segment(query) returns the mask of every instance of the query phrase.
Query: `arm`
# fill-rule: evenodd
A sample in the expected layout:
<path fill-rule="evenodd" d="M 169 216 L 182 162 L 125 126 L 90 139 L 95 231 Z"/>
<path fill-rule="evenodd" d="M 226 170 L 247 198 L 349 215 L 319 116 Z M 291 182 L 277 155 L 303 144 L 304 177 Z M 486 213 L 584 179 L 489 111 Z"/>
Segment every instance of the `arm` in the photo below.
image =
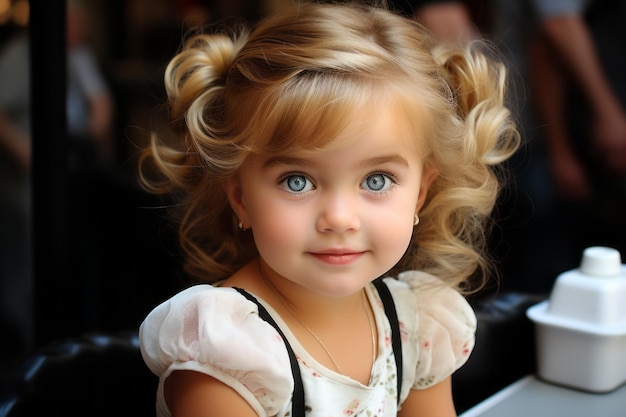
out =
<path fill-rule="evenodd" d="M 452 396 L 451 376 L 441 382 L 427 389 L 421 390 L 412 389 L 398 414 L 398 417 L 454 417 L 457 415 L 455 409 Z"/>
<path fill-rule="evenodd" d="M 31 143 L 30 138 L 15 125 L 6 115 L 1 109 L 0 111 L 0 146 L 6 150 L 9 155 L 11 155 L 18 165 L 26 172 L 30 169 L 31 153 Z"/>
<path fill-rule="evenodd" d="M 235 391 L 223 383 L 210 376 L 195 371 L 174 371 L 167 379 L 165 383 L 165 395 L 167 403 L 173 417 L 257 417 L 257 415 L 247 402 Z"/>
<path fill-rule="evenodd" d="M 529 61 L 530 77 L 535 110 L 542 129 L 545 133 L 546 150 L 549 156 L 550 166 L 557 193 L 566 199 L 577 200 L 585 200 L 591 197 L 591 187 L 585 168 L 579 159 L 572 145 L 565 109 L 566 105 L 565 100 L 566 92 L 560 62 L 554 57 L 554 53 L 549 44 L 543 36 L 537 36 L 530 42 L 529 49 L 530 57 Z"/>
<path fill-rule="evenodd" d="M 546 19 L 543 23 L 543 29 L 546 35 L 554 45 L 560 55 L 578 81 L 596 113 L 601 112 L 608 112 L 613 114 L 621 112 L 619 103 L 615 97 L 610 86 L 605 78 L 588 29 L 580 16 L 573 14 L 565 14 Z"/>
<path fill-rule="evenodd" d="M 576 14 L 564 14 L 545 19 L 542 24 L 543 30 L 547 37 L 555 47 L 579 84 L 589 103 L 594 121 L 592 134 L 594 142 L 594 148 L 612 170 L 626 173 L 626 114 L 604 74 L 589 31 L 581 17 Z"/>

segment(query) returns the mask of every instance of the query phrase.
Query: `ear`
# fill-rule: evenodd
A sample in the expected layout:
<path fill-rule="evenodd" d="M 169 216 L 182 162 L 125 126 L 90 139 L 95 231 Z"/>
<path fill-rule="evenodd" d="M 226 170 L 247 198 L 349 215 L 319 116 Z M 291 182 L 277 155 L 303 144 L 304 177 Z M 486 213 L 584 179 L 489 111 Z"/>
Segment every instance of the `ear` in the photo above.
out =
<path fill-rule="evenodd" d="M 415 213 L 419 213 L 426 200 L 427 194 L 430 186 L 438 176 L 438 171 L 433 168 L 426 166 L 423 170 L 419 193 Z"/>
<path fill-rule="evenodd" d="M 227 179 L 223 184 L 224 190 L 227 196 L 229 203 L 239 222 L 249 227 L 247 211 L 243 198 L 242 186 L 239 177 L 236 175 Z"/>

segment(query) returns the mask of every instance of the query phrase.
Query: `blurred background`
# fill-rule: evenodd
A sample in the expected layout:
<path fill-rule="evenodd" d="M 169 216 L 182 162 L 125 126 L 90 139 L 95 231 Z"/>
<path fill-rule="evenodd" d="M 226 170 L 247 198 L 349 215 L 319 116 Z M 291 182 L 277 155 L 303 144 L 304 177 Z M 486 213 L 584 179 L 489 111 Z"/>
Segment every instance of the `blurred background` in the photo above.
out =
<path fill-rule="evenodd" d="M 148 143 L 152 131 L 167 134 L 167 111 L 162 80 L 166 62 L 174 55 L 186 30 L 232 16 L 252 22 L 281 4 L 281 0 L 67 0 L 0 0 L 0 217 L 0 325 L 2 366 L 11 364 L 27 352 L 52 341 L 95 330 L 109 332 L 136 331 L 143 318 L 154 306 L 188 283 L 180 268 L 175 232 L 163 218 L 162 201 L 144 192 L 137 183 L 137 152 Z M 499 223 L 494 230 L 491 249 L 500 269 L 500 284 L 491 291 L 508 289 L 545 295 L 560 272 L 576 267 L 584 247 L 601 244 L 625 251 L 626 183 L 624 175 L 601 175 L 601 187 L 583 197 L 564 196 L 554 178 L 553 152 L 547 147 L 550 124 L 537 115 L 538 95 L 534 93 L 533 74 L 546 74 L 535 64 L 548 62 L 530 47 L 544 35 L 530 1 L 487 0 L 460 2 L 473 29 L 494 41 L 511 70 L 512 107 L 521 127 L 525 145 L 509 166 L 511 177 L 494 215 Z M 624 3 L 598 0 L 598 6 L 578 16 L 587 23 L 619 101 L 624 104 L 624 43 Z M 564 73 L 567 110 L 562 111 L 580 143 L 588 139 L 593 112 L 589 105 L 569 106 L 587 100 L 574 95 L 578 85 L 572 74 Z M 576 151 L 583 156 L 593 155 L 583 145 Z M 613 131 L 621 133 L 626 144 L 626 132 L 617 126 Z"/>
<path fill-rule="evenodd" d="M 137 182 L 136 153 L 147 143 L 151 129 L 165 123 L 167 115 L 162 84 L 164 65 L 176 50 L 185 26 L 182 13 L 188 2 L 160 1 L 43 1 L 37 2 L 1 0 L 0 5 L 0 41 L 3 47 L 0 88 L 2 119 L 15 122 L 31 144 L 29 163 L 19 164 L 5 152 L 0 152 L 1 218 L 0 225 L 1 323 L 3 338 L 1 359 L 7 365 L 29 350 L 56 340 L 94 330 L 111 331 L 136 329 L 148 310 L 179 286 L 175 239 L 171 230 L 162 222 L 159 201 L 143 192 Z"/>

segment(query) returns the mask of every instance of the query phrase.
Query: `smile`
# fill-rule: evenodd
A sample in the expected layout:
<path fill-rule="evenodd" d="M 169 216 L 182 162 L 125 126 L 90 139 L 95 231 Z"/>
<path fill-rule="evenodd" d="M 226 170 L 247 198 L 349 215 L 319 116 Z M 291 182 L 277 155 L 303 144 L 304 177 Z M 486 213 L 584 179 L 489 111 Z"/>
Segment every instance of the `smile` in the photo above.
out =
<path fill-rule="evenodd" d="M 335 252 L 313 253 L 309 253 L 314 257 L 319 260 L 325 263 L 335 265 L 346 265 L 354 262 L 362 257 L 366 252 L 356 252 L 344 251 L 342 252 Z"/>

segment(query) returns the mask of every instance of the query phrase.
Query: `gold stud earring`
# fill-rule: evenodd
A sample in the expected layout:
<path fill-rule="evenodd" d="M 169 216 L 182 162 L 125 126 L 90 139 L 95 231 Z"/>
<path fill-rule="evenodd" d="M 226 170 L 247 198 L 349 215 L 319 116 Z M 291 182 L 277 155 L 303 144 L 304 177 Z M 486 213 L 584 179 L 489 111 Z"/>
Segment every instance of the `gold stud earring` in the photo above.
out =
<path fill-rule="evenodd" d="M 418 225 L 420 220 L 418 215 L 416 213 L 414 216 L 414 226 L 417 226 Z"/>

